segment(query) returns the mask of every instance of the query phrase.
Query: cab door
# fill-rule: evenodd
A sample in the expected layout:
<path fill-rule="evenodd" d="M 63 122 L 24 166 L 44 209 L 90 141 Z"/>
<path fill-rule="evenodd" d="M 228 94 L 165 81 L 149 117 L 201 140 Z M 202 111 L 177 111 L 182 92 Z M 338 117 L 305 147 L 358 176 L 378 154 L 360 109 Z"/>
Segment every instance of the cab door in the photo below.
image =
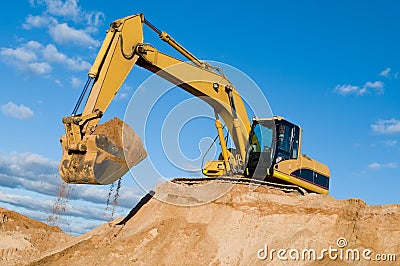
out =
<path fill-rule="evenodd" d="M 274 156 L 276 135 L 275 132 L 275 125 L 273 120 L 253 120 L 252 127 L 249 136 L 249 142 L 247 146 L 246 159 L 246 163 L 245 176 L 260 179 L 264 179 L 268 175 L 268 171 L 272 165 L 273 160 Z"/>

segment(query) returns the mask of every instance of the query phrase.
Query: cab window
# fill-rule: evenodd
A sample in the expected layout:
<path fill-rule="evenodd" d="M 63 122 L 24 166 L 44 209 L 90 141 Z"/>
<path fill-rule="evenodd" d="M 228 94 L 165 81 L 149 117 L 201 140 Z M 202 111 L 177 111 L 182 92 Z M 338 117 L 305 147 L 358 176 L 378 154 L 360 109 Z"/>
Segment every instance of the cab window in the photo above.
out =
<path fill-rule="evenodd" d="M 272 137 L 273 133 L 272 130 L 266 127 L 259 124 L 255 124 L 253 131 L 254 133 L 252 136 L 251 143 L 251 147 L 252 151 L 257 152 L 263 152 L 267 151 L 271 148 L 272 144 Z"/>
<path fill-rule="evenodd" d="M 285 121 L 281 121 L 281 123 L 277 124 L 277 135 L 278 139 L 277 142 L 277 157 L 280 160 L 296 159 L 298 157 L 299 135 L 299 127 L 289 123 Z"/>

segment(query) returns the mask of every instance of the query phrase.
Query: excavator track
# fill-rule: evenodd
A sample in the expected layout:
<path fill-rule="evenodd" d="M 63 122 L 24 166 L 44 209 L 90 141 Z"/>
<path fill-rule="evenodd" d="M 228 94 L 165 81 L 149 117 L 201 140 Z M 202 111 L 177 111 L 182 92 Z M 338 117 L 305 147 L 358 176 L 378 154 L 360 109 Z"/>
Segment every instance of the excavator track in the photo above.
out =
<path fill-rule="evenodd" d="M 234 176 L 232 177 L 210 177 L 188 178 L 175 178 L 171 180 L 171 182 L 182 185 L 182 184 L 190 186 L 195 185 L 200 185 L 208 182 L 215 181 L 227 183 L 240 184 L 252 184 L 256 185 L 272 187 L 277 188 L 285 192 L 294 192 L 298 193 L 302 195 L 307 195 L 308 193 L 306 190 L 298 186 L 289 184 L 284 184 L 267 181 L 248 178 L 243 177 L 239 176 Z"/>

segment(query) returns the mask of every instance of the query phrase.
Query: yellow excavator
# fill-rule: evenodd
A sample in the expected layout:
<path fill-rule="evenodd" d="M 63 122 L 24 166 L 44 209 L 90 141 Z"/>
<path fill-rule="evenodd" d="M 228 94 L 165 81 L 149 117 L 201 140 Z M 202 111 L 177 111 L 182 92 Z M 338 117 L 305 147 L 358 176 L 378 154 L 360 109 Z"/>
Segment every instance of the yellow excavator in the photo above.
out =
<path fill-rule="evenodd" d="M 66 134 L 60 138 L 63 153 L 60 165 L 60 175 L 65 182 L 79 184 L 109 184 L 119 179 L 132 167 L 145 158 L 147 154 L 138 138 L 130 127 L 122 123 L 112 128 L 113 136 L 105 130 L 97 131 L 99 121 L 134 66 L 137 65 L 150 71 L 206 102 L 213 108 L 215 115 L 215 123 L 222 152 L 218 159 L 206 162 L 202 170 L 203 174 L 211 179 L 234 175 L 249 179 L 265 180 L 270 182 L 297 186 L 310 192 L 328 194 L 330 173 L 329 168 L 301 153 L 301 139 L 302 131 L 300 127 L 279 116 L 249 119 L 244 102 L 235 87 L 219 69 L 197 58 L 166 33 L 159 30 L 146 19 L 142 13 L 113 21 L 107 31 L 105 39 L 88 74 L 88 80 L 71 116 L 63 118 Z M 150 44 L 144 43 L 143 30 L 144 24 L 156 32 L 160 38 L 189 60 L 187 62 L 173 57 L 159 51 Z M 223 121 L 232 138 L 235 148 L 228 148 L 223 128 Z M 90 92 L 82 113 L 76 114 L 89 87 Z M 124 135 L 124 144 L 115 138 L 115 133 Z"/>

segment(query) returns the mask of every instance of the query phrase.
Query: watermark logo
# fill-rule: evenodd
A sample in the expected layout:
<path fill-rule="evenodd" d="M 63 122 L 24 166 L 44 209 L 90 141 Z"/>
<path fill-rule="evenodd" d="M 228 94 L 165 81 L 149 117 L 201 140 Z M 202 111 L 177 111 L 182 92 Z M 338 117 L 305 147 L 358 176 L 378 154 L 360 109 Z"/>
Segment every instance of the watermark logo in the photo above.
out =
<path fill-rule="evenodd" d="M 348 241 L 343 237 L 339 237 L 336 242 L 336 246 L 330 246 L 327 248 L 323 248 L 319 250 L 311 248 L 299 249 L 293 248 L 285 249 L 281 248 L 281 249 L 270 248 L 267 244 L 257 252 L 257 258 L 260 260 L 267 260 L 272 261 L 276 260 L 285 261 L 314 261 L 328 259 L 336 262 L 337 260 L 350 262 L 355 261 L 387 261 L 392 262 L 397 260 L 396 254 L 384 253 L 374 253 L 374 251 L 370 249 L 366 249 L 348 248 Z"/>
<path fill-rule="evenodd" d="M 341 237 L 337 239 L 337 243 L 336 241 L 338 247 L 341 248 L 345 248 L 348 244 L 346 239 Z"/>

